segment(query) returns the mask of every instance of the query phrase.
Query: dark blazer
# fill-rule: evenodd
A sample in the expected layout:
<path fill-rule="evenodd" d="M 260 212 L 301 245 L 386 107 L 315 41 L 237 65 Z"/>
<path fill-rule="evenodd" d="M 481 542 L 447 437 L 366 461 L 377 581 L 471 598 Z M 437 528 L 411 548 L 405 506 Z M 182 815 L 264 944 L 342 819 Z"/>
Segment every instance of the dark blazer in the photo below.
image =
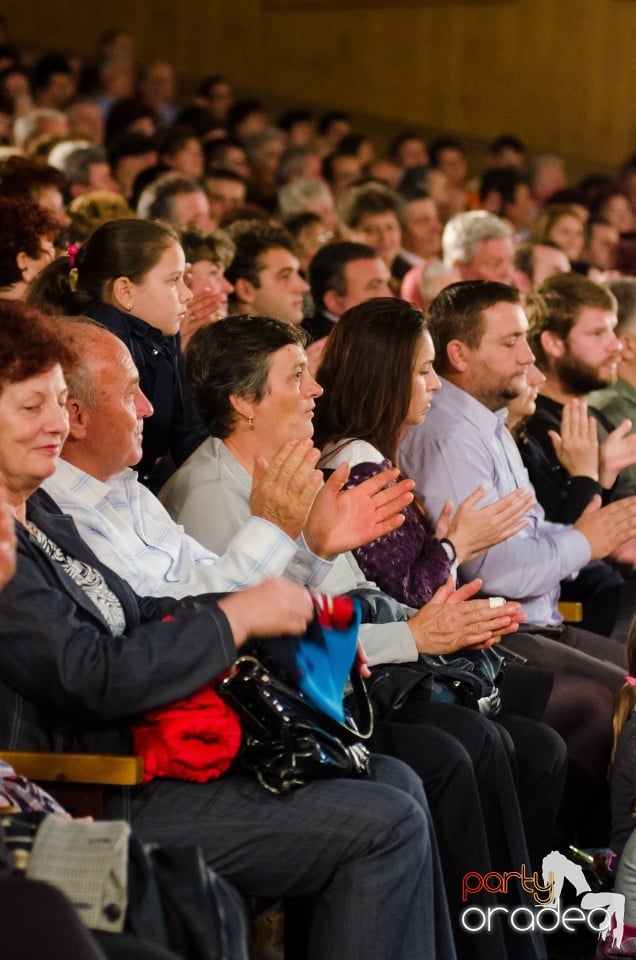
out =
<path fill-rule="evenodd" d="M 139 372 L 141 388 L 154 407 L 154 414 L 144 422 L 143 457 L 138 467 L 141 481 L 156 489 L 157 485 L 151 482 L 153 469 L 158 459 L 170 454 L 176 466 L 180 466 L 209 435 L 209 431 L 184 387 L 179 336 L 167 337 L 144 321 L 105 303 L 95 303 L 88 308 L 87 315 L 100 322 L 124 342 L 130 351 Z"/>
<path fill-rule="evenodd" d="M 314 342 L 330 335 L 334 327 L 335 323 L 321 311 L 317 311 L 312 317 L 305 318 L 302 323 L 302 327 L 310 336 L 310 342 Z"/>
<path fill-rule="evenodd" d="M 125 635 L 114 637 L 86 593 L 33 541 L 25 527 L 17 523 L 18 561 L 16 574 L 0 594 L 0 745 L 6 749 L 38 749 L 115 753 L 130 752 L 129 720 L 134 715 L 178 700 L 196 691 L 227 667 L 237 656 L 229 624 L 212 595 L 201 595 L 196 602 L 138 597 L 124 580 L 102 564 L 81 539 L 74 524 L 43 491 L 37 491 L 28 503 L 28 517 L 65 552 L 99 570 L 122 604 L 127 623 Z M 163 623 L 160 619 L 171 612 L 177 619 Z"/>

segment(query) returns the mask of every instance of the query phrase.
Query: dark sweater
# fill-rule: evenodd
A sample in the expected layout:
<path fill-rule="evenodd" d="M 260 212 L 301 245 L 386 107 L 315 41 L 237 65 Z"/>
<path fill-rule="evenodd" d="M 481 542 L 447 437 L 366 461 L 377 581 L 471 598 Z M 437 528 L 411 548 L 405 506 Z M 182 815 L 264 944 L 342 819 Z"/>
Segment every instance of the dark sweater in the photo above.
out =
<path fill-rule="evenodd" d="M 209 435 L 209 431 L 184 388 L 179 337 L 173 336 L 167 337 L 144 321 L 105 303 L 96 303 L 88 308 L 87 315 L 100 322 L 126 344 L 138 369 L 141 389 L 153 405 L 154 414 L 144 422 L 142 459 L 137 467 L 141 481 L 155 489 L 168 478 L 162 475 L 160 482 L 153 483 L 152 476 L 157 461 L 169 454 L 178 468 Z"/>

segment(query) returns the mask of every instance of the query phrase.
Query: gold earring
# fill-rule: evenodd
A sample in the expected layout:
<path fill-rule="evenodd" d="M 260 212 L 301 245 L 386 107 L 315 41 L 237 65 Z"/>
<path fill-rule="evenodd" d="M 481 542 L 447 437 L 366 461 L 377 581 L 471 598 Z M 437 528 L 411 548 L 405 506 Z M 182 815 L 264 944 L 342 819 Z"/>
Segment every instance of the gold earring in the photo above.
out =
<path fill-rule="evenodd" d="M 250 416 L 249 418 L 248 416 L 248 429 L 253 430 L 254 430 L 254 418 Z"/>

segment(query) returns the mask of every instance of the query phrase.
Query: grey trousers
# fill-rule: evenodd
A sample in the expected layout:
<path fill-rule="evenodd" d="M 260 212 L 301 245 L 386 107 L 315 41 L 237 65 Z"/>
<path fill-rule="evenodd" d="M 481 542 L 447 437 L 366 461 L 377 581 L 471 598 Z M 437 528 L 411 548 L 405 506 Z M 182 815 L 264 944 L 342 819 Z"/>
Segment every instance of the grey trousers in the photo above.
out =
<path fill-rule="evenodd" d="M 401 762 L 377 755 L 373 761 L 373 781 L 345 779 L 315 782 L 282 797 L 269 794 L 253 780 L 234 774 L 203 784 L 161 779 L 137 790 L 133 799 L 132 824 L 143 840 L 165 844 L 199 844 L 209 864 L 246 896 L 277 898 L 308 895 L 315 898 L 308 960 L 416 960 L 456 960 L 436 845 L 428 807 L 419 779 Z"/>

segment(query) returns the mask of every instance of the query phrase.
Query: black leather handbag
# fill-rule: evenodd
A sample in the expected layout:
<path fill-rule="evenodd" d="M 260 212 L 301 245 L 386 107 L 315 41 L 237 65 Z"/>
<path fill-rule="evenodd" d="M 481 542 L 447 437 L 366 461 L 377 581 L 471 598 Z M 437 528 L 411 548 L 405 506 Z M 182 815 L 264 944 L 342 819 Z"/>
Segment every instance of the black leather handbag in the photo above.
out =
<path fill-rule="evenodd" d="M 355 669 L 351 673 L 358 726 L 349 713 L 345 717 L 345 723 L 341 723 L 317 708 L 300 692 L 275 674 L 272 669 L 251 656 L 243 656 L 236 661 L 230 674 L 218 687 L 218 693 L 236 712 L 242 720 L 244 741 L 237 761 L 244 771 L 252 774 L 266 790 L 280 795 L 315 780 L 349 776 L 366 777 L 369 773 L 369 752 L 365 744 L 373 733 L 373 714 L 364 682 Z"/>

